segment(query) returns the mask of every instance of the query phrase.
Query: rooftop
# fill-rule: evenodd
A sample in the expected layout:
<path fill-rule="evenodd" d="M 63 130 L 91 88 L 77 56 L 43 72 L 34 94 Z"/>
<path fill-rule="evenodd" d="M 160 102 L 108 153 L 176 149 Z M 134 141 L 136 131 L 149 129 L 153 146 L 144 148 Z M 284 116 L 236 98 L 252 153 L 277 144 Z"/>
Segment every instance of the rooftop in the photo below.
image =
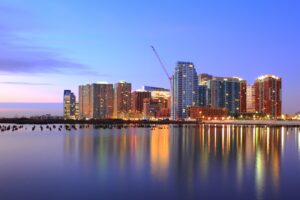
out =
<path fill-rule="evenodd" d="M 264 75 L 257 78 L 257 80 L 263 80 L 268 78 L 272 78 L 278 80 L 281 78 L 279 77 L 274 75 L 268 74 L 266 75 Z"/>

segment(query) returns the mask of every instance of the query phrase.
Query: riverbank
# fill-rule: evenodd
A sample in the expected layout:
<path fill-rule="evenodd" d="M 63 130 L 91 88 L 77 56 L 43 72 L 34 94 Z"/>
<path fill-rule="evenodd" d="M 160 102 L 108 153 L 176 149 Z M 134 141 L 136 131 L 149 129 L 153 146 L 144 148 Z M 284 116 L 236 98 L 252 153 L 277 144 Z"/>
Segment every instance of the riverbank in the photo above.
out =
<path fill-rule="evenodd" d="M 216 124 L 222 125 L 220 124 L 229 125 L 248 125 L 267 126 L 277 126 L 296 127 L 300 127 L 300 120 L 205 120 L 201 122 L 204 124 Z"/>
<path fill-rule="evenodd" d="M 268 126 L 279 126 L 296 127 L 300 127 L 300 120 L 215 120 L 193 121 L 185 121 L 163 120 L 133 120 L 111 119 L 100 119 L 78 120 L 52 119 L 42 119 L 20 118 L 0 118 L 0 124 L 69 124 L 73 125 L 78 124 L 103 125 L 126 125 L 130 124 L 143 125 L 172 125 L 170 124 L 178 125 L 183 124 L 181 125 L 188 124 L 199 124 L 220 125 L 245 125 Z"/>
<path fill-rule="evenodd" d="M 128 124 L 155 124 L 160 125 L 177 124 L 198 124 L 201 122 L 193 121 L 183 121 L 163 120 L 132 120 L 112 119 L 99 119 L 79 120 L 75 120 L 55 119 L 41 119 L 21 118 L 4 118 L 0 119 L 0 124 L 86 124 L 97 125 L 101 124 L 105 125 Z"/>

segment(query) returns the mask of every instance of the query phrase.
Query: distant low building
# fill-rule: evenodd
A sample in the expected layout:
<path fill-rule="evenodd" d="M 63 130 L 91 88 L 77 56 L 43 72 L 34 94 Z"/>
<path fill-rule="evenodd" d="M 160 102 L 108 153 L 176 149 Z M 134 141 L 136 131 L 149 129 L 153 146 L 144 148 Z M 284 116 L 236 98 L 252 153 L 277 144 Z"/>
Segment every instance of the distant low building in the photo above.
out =
<path fill-rule="evenodd" d="M 168 89 L 157 87 L 147 86 L 143 86 L 142 91 L 150 92 L 151 93 L 151 97 L 154 98 L 166 98 L 166 99 L 170 97 L 170 90 Z"/>
<path fill-rule="evenodd" d="M 188 117 L 192 119 L 202 120 L 213 119 L 220 119 L 228 117 L 228 110 L 224 108 L 219 108 L 205 107 L 193 106 L 188 108 Z"/>
<path fill-rule="evenodd" d="M 300 112 L 298 112 L 298 113 L 294 115 L 294 119 L 299 120 L 300 120 Z"/>
<path fill-rule="evenodd" d="M 50 114 L 44 114 L 46 115 L 41 115 L 33 116 L 29 117 L 29 119 L 38 120 L 60 120 L 65 119 L 64 117 L 60 116 L 53 116 Z"/>
<path fill-rule="evenodd" d="M 153 103 L 157 101 L 158 100 L 162 102 L 164 102 L 163 106 L 160 106 L 160 109 L 155 112 L 156 117 L 159 118 L 170 118 L 171 114 L 171 94 L 169 89 L 157 87 L 149 86 L 143 86 L 143 90 L 151 93 L 151 98 L 153 101 Z M 144 116 L 145 118 L 145 115 Z"/>
<path fill-rule="evenodd" d="M 131 98 L 131 109 L 132 113 L 142 113 L 143 111 L 143 102 L 145 98 L 151 98 L 151 92 L 147 91 L 134 91 L 133 93 L 132 91 Z"/>
<path fill-rule="evenodd" d="M 170 113 L 169 102 L 167 99 L 163 98 L 146 98 L 145 100 L 144 98 L 143 111 L 143 117 L 147 119 L 154 118 L 168 118 L 170 117 Z"/>

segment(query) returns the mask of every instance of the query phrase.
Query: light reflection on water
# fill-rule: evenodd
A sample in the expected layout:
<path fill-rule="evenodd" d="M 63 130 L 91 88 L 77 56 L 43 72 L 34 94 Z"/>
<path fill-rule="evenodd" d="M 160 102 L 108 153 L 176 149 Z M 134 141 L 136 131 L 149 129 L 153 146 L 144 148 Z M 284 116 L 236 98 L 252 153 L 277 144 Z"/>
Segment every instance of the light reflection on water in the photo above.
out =
<path fill-rule="evenodd" d="M 298 137 L 298 145 L 299 157 L 300 155 L 300 132 L 299 130 Z"/>
<path fill-rule="evenodd" d="M 300 180 L 299 172 L 300 150 L 300 130 L 296 128 L 288 128 L 233 126 L 201 126 L 192 125 L 183 127 L 171 126 L 159 126 L 155 128 L 99 129 L 88 128 L 70 132 L 51 132 L 35 133 L 24 131 L 16 133 L 8 133 L 0 135 L 0 150 L 7 153 L 0 153 L 1 160 L 15 157 L 13 161 L 8 160 L 5 165 L 0 165 L 0 180 L 13 180 L 11 185 L 0 181 L 2 188 L 0 192 L 8 197 L 17 197 L 12 191 L 23 191 L 29 198 L 38 195 L 27 191 L 31 191 L 30 184 L 25 184 L 24 180 L 19 177 L 30 173 L 33 182 L 40 190 L 40 194 L 45 200 L 48 195 L 50 188 L 55 188 L 55 184 L 61 184 L 60 193 L 51 195 L 56 199 L 82 199 L 86 194 L 92 199 L 194 199 L 202 198 L 207 199 L 217 198 L 244 199 L 281 199 L 295 197 L 295 199 L 300 197 L 297 190 Z M 44 180 L 43 185 L 49 189 L 39 188 L 39 175 L 52 177 Z M 29 152 L 26 159 L 21 158 L 26 152 L 15 151 L 12 146 Z M 35 173 L 37 169 L 41 169 L 48 175 Z M 23 186 L 13 185 L 14 181 L 18 182 Z M 41 150 L 41 144 L 45 144 L 45 148 Z M 26 166 L 22 169 L 15 166 Z M 44 162 L 35 162 L 40 159 Z"/>

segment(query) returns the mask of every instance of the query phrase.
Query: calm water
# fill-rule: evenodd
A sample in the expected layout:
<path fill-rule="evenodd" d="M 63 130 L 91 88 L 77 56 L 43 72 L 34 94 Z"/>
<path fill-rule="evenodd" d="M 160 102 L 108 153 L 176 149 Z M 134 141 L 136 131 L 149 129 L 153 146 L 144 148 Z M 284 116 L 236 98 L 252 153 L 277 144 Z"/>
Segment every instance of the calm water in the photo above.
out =
<path fill-rule="evenodd" d="M 27 126 L 27 130 L 15 132 L 0 133 L 0 199 L 136 199 L 258 199 L 300 199 L 300 130 L 296 128 L 271 128 L 220 126 L 190 126 L 182 128 L 165 126 L 153 129 L 145 128 L 111 129 L 93 129 L 92 127 L 76 131 L 67 132 L 51 131 L 31 131 L 31 126 Z"/>

